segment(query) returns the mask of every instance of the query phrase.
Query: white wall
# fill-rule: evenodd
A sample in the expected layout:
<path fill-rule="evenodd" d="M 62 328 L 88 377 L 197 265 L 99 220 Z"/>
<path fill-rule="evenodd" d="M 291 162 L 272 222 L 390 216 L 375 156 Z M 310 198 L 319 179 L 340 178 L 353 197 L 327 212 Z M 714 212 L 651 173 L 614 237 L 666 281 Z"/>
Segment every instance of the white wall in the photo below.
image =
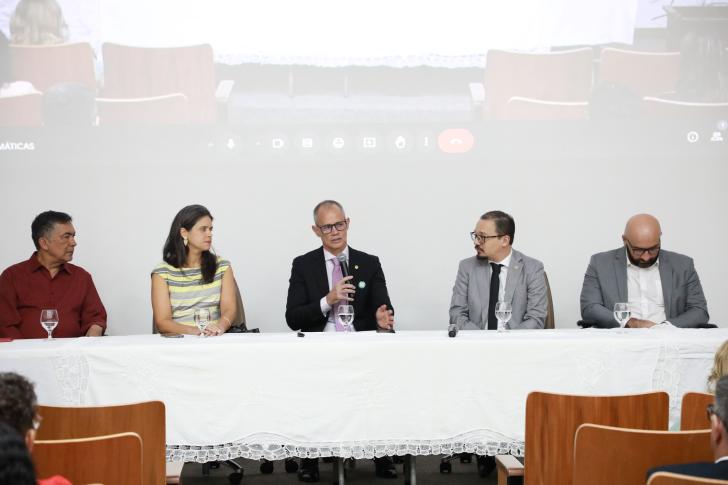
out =
<path fill-rule="evenodd" d="M 78 233 L 78 246 L 74 262 L 91 271 L 109 314 L 109 333 L 114 335 L 150 332 L 150 271 L 161 258 L 161 250 L 172 218 L 181 207 L 194 202 L 206 205 L 215 217 L 214 246 L 219 254 L 230 259 L 242 290 L 249 322 L 265 331 L 286 331 L 284 312 L 291 259 L 320 245 L 310 228 L 312 207 L 324 197 L 342 201 L 352 222 L 348 240 L 353 247 L 380 256 L 400 329 L 433 329 L 447 326 L 449 301 L 458 261 L 474 253 L 468 236 L 481 213 L 495 208 L 510 212 L 516 219 L 515 248 L 544 262 L 552 286 L 558 327 L 574 327 L 579 315 L 579 292 L 590 254 L 618 247 L 624 223 L 633 212 L 653 212 L 663 222 L 663 248 L 693 256 L 705 290 L 712 321 L 720 324 L 728 319 L 728 307 L 721 284 L 728 268 L 724 250 L 728 242 L 728 225 L 726 221 L 728 165 L 723 161 L 644 159 L 639 165 L 621 159 L 537 162 L 526 160 L 504 163 L 451 161 L 435 163 L 395 160 L 385 156 L 367 162 L 299 160 L 295 162 L 199 159 L 193 162 L 141 160 L 138 155 L 115 161 L 59 162 L 50 154 L 42 162 L 15 156 L 0 167 L 0 205 L 3 209 L 1 268 L 27 258 L 33 250 L 29 226 L 35 214 L 50 208 L 71 213 Z"/>

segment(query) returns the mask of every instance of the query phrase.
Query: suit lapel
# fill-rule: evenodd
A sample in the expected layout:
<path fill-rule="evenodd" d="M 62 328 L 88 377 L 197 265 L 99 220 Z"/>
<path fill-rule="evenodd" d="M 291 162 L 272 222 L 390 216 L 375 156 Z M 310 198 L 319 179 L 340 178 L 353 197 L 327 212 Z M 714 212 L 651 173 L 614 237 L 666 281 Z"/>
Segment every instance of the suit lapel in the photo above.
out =
<path fill-rule="evenodd" d="M 666 319 L 671 318 L 671 304 L 673 280 L 672 267 L 668 257 L 662 252 L 659 257 L 659 270 L 664 302 L 664 307 Z"/>
<path fill-rule="evenodd" d="M 487 313 L 489 301 L 489 287 L 487 283 L 490 281 L 490 277 L 491 269 L 489 264 L 484 260 L 476 259 L 475 274 L 475 281 L 477 293 L 476 294 L 481 296 L 480 300 L 481 304 L 480 314 L 481 316 L 481 320 L 480 324 L 481 328 L 487 328 Z"/>
<path fill-rule="evenodd" d="M 315 275 L 316 282 L 320 293 L 325 294 L 330 291 L 326 265 L 327 263 L 324 258 L 323 246 L 317 252 L 313 262 L 314 268 L 313 274 Z"/>
<path fill-rule="evenodd" d="M 621 248 L 616 251 L 614 268 L 617 286 L 618 302 L 628 302 L 627 277 L 627 271 L 626 248 Z"/>
<path fill-rule="evenodd" d="M 521 255 L 516 251 L 512 249 L 512 255 L 510 263 L 510 266 L 507 271 L 506 287 L 504 293 L 504 301 L 512 303 L 513 297 L 517 283 L 520 279 L 523 268 L 523 261 Z"/>

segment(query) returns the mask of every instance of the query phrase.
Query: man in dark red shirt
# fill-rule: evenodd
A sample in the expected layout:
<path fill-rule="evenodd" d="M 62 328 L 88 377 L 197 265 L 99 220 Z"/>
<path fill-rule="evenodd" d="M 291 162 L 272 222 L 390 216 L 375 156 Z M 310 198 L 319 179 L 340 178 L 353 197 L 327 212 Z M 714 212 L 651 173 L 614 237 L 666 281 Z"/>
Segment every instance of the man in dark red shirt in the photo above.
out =
<path fill-rule="evenodd" d="M 102 336 L 105 330 L 107 316 L 90 274 L 80 267 L 70 263 L 76 246 L 75 229 L 68 214 L 47 210 L 37 216 L 31 226 L 32 238 L 37 250 L 28 260 L 9 267 L 0 275 L 0 336 L 18 339 L 47 337 L 46 331 L 40 324 L 41 309 L 57 309 L 59 321 L 52 335 L 57 337 Z"/>

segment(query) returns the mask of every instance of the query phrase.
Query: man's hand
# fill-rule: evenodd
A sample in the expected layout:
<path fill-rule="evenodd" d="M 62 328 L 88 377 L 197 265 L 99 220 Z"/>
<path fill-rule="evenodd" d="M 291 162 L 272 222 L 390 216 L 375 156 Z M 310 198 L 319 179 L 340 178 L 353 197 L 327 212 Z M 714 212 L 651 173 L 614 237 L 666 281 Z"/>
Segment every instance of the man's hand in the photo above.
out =
<path fill-rule="evenodd" d="M 88 330 L 86 334 L 87 337 L 95 337 L 102 336 L 103 334 L 103 329 L 100 325 L 92 324 Z"/>
<path fill-rule="evenodd" d="M 343 278 L 336 284 L 326 296 L 326 302 L 331 306 L 342 300 L 347 301 L 353 301 L 353 298 L 349 297 L 355 293 L 355 287 L 348 282 L 354 277 L 352 276 L 348 276 Z"/>
<path fill-rule="evenodd" d="M 387 309 L 387 305 L 383 304 L 377 309 L 376 314 L 377 325 L 380 329 L 389 330 L 393 329 L 394 322 L 393 311 Z"/>
<path fill-rule="evenodd" d="M 648 328 L 653 326 L 657 323 L 647 320 L 639 319 L 635 318 L 631 318 L 624 327 L 635 328 Z"/>

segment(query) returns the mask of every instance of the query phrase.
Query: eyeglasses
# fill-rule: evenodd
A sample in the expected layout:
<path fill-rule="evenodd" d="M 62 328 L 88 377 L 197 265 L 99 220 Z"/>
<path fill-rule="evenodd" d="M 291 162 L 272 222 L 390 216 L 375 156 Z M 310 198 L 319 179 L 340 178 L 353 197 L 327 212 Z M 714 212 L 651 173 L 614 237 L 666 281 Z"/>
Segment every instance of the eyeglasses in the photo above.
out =
<path fill-rule="evenodd" d="M 644 253 L 648 253 L 649 255 L 654 256 L 658 254 L 660 250 L 660 244 L 650 248 L 643 248 L 635 247 L 627 240 L 625 240 L 628 247 L 634 255 L 636 257 L 641 257 Z"/>
<path fill-rule="evenodd" d="M 43 419 L 42 417 L 43 416 L 37 415 L 33 418 L 32 425 L 34 430 L 37 431 L 39 428 Z"/>
<path fill-rule="evenodd" d="M 343 221 L 339 221 L 332 224 L 326 224 L 321 226 L 317 226 L 323 234 L 327 234 L 331 233 L 331 232 L 334 227 L 338 231 L 342 231 L 348 227 L 348 221 L 344 220 Z"/>
<path fill-rule="evenodd" d="M 708 404 L 706 409 L 708 420 L 711 420 L 711 416 L 715 415 L 719 419 L 722 421 L 722 417 L 718 413 L 713 403 L 709 404 Z"/>
<path fill-rule="evenodd" d="M 484 243 L 487 239 L 496 238 L 502 237 L 502 235 L 480 235 L 474 232 L 471 232 L 470 235 L 471 240 L 480 244 Z"/>

